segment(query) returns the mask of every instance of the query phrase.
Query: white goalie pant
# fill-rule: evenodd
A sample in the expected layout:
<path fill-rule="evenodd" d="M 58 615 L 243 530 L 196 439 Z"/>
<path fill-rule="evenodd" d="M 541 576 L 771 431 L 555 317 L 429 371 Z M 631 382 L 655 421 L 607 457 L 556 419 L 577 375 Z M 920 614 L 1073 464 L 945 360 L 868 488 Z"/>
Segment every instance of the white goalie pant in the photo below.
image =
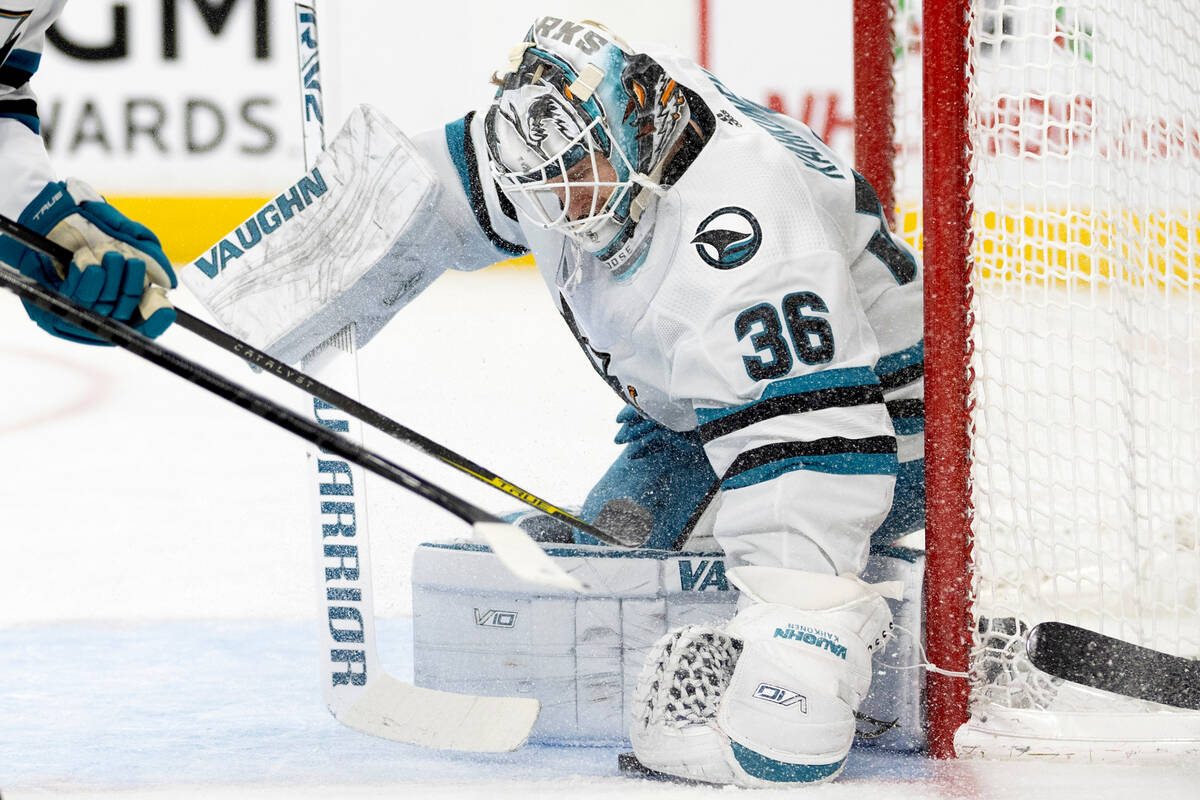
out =
<path fill-rule="evenodd" d="M 635 754 L 646 767 L 668 774 L 713 783 L 755 787 L 819 783 L 836 777 L 844 766 L 855 737 L 856 713 L 872 682 L 872 653 L 882 649 L 892 630 L 892 613 L 877 589 L 854 578 L 760 566 L 745 566 L 730 570 L 729 577 L 749 601 L 726 626 L 689 625 L 665 635 L 650 654 L 633 696 L 634 714 L 630 732 Z"/>
<path fill-rule="evenodd" d="M 425 543 L 416 550 L 413 569 L 413 628 L 414 682 L 421 687 L 478 695 L 536 697 L 543 707 L 530 741 L 582 745 L 613 745 L 628 742 L 634 688 L 652 647 L 669 631 L 691 624 L 723 625 L 735 614 L 739 593 L 726 576 L 724 556 L 716 552 L 687 552 L 548 544 L 545 551 L 566 570 L 587 582 L 593 590 L 586 594 L 533 587 L 507 574 L 487 549 L 471 543 Z M 917 551 L 897 550 L 894 556 L 872 556 L 862 577 L 869 582 L 900 581 L 904 587 L 904 601 L 889 600 L 899 628 L 882 654 L 876 655 L 875 681 L 859 711 L 875 719 L 899 724 L 864 744 L 905 751 L 921 750 L 925 743 L 922 722 L 923 671 L 910 667 L 919 661 L 920 614 L 924 556 Z"/>

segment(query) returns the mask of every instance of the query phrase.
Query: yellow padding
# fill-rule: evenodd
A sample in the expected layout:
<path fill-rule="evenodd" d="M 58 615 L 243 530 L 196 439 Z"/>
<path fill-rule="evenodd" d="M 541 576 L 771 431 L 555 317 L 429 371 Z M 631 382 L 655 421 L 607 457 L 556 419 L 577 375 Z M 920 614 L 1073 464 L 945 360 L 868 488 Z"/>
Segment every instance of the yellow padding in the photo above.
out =
<path fill-rule="evenodd" d="M 1009 213 L 977 209 L 974 218 L 973 244 L 976 280 L 1014 282 L 1035 286 L 1107 286 L 1148 287 L 1179 292 L 1193 292 L 1200 289 L 1200 215 L 1188 210 L 1154 212 L 1123 210 L 1093 210 L 1081 208 L 1045 208 Z M 921 251 L 921 212 L 911 207 L 898 209 L 899 228 L 908 243 Z"/>
<path fill-rule="evenodd" d="M 228 196 L 158 197 L 107 195 L 106 199 L 130 218 L 145 225 L 155 232 L 162 242 L 167 256 L 175 264 L 187 263 L 210 251 L 215 244 L 249 218 L 271 198 L 267 197 Z M 498 266 L 527 268 L 534 264 L 530 255 L 501 262 Z"/>
<path fill-rule="evenodd" d="M 499 262 L 491 267 L 492 269 L 499 268 L 518 268 L 522 269 L 537 268 L 533 256 L 528 254 L 523 256 L 518 257 Z"/>
<path fill-rule="evenodd" d="M 193 261 L 196 257 L 209 251 L 214 244 L 251 216 L 271 198 L 265 197 L 136 197 L 107 195 L 106 199 L 130 218 L 147 226 L 158 236 L 169 259 L 176 264 Z"/>

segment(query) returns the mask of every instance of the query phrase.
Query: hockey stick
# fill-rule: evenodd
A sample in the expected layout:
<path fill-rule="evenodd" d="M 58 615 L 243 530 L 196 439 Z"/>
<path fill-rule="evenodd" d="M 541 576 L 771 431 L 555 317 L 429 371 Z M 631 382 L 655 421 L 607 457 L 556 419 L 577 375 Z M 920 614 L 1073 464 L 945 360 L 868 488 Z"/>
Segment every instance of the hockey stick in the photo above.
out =
<path fill-rule="evenodd" d="M 461 695 L 416 687 L 399 681 L 379 668 L 373 636 L 360 613 L 346 603 L 362 599 L 361 589 L 326 588 L 326 599 L 342 602 L 328 606 L 329 632 L 339 645 L 329 651 L 329 660 L 346 664 L 345 673 L 331 672 L 334 692 L 339 688 L 356 688 L 346 704 L 329 705 L 336 718 L 348 727 L 384 738 L 429 747 L 490 752 L 514 750 L 527 740 L 541 707 L 536 699 Z M 145 359 L 315 444 L 426 498 L 468 521 L 476 534 L 508 568 L 528 580 L 579 589 L 585 587 L 557 565 L 521 531 L 352 442 L 164 348 L 123 325 L 81 307 L 10 268 L 0 264 L 0 284 L 26 300 Z M 360 559 L 356 546 L 332 545 L 326 547 L 319 567 L 326 576 L 358 578 L 359 564 L 365 564 L 366 554 Z"/>
<path fill-rule="evenodd" d="M 319 672 L 323 699 L 331 715 L 345 726 L 376 736 L 423 746 L 480 751 L 505 751 L 520 747 L 531 733 L 541 707 L 536 699 L 507 697 L 488 698 L 434 691 L 399 681 L 380 666 L 376 644 L 371 555 L 363 489 L 350 465 L 316 459 L 315 508 L 321 512 L 314 522 L 319 607 L 321 611 Z M 315 4 L 297 1 L 293 5 L 305 164 L 310 168 L 324 150 L 324 110 Z M 357 391 L 356 332 L 352 323 L 301 362 L 310 372 L 320 370 Z M 313 415 L 322 424 L 336 425 L 362 442 L 361 426 L 323 406 L 323 400 L 313 397 Z M 330 558 L 328 531 L 340 531 L 349 536 L 333 547 L 350 556 L 350 563 Z M 526 536 L 525 544 L 536 547 Z"/>
<path fill-rule="evenodd" d="M 25 300 L 111 343 L 129 351 L 329 452 L 334 453 L 434 503 L 471 525 L 484 542 L 498 541 L 500 549 L 495 554 L 520 577 L 561 587 L 583 589 L 578 580 L 563 571 L 519 529 L 387 459 L 324 428 L 145 337 L 125 325 L 83 307 L 5 265 L 0 271 L 0 284 Z M 0 228 L 7 234 L 13 222 L 0 215 Z"/>
<path fill-rule="evenodd" d="M 647 540 L 653 523 L 644 509 L 631 501 L 619 499 L 608 502 L 598 515 L 595 523 L 589 523 L 565 510 L 510 482 L 483 466 L 457 453 L 304 373 L 276 360 L 245 342 L 177 308 L 177 325 L 241 358 L 249 364 L 275 376 L 342 410 L 361 421 L 524 503 L 549 516 L 563 520 L 579 530 L 611 545 L 626 547 L 639 547 Z"/>
<path fill-rule="evenodd" d="M 407 687 L 380 668 L 376 643 L 372 554 L 364 474 L 349 464 L 323 459 L 309 450 L 311 525 L 317 565 L 316 584 L 320 620 L 318 624 L 318 666 L 323 700 L 331 716 L 349 727 L 375 734 L 385 720 L 407 712 L 411 705 L 404 691 Z M 310 170 L 325 150 L 324 103 L 315 2 L 295 1 L 293 9 L 302 152 L 305 168 Z M 357 395 L 359 381 L 355 327 L 350 323 L 300 360 L 306 370 L 338 382 Z M 312 417 L 322 424 L 333 425 L 362 445 L 362 426 L 326 407 L 315 397 L 310 405 Z M 346 532 L 345 544 L 352 569 L 328 569 L 325 530 Z M 361 703 L 374 691 L 393 686 L 398 687 L 392 702 Z M 362 721 L 350 723 L 348 712 L 357 705 L 366 716 Z M 412 725 L 402 725 L 396 731 L 406 733 Z M 353 649 L 345 646 L 348 636 Z"/>
<path fill-rule="evenodd" d="M 1062 622 L 1045 622 L 1037 624 L 1030 632 L 1026 644 L 1029 657 L 1035 667 L 1059 678 L 1105 691 L 1186 709 L 1200 710 L 1200 661 L 1164 653 Z"/>
<path fill-rule="evenodd" d="M 403 425 L 309 375 L 275 359 L 238 338 L 176 307 L 176 324 L 265 372 L 301 389 L 363 422 L 522 502 L 547 515 L 564 521 L 583 532 L 611 545 L 636 548 L 646 542 L 654 522 L 643 507 L 631 501 L 618 498 L 608 502 L 600 511 L 594 523 L 590 523 L 503 478 L 485 467 Z M 45 237 L 0 215 L 0 231 L 61 263 L 70 263 L 71 253 Z M 701 510 L 708 505 L 709 494 L 679 538 L 685 540 Z"/>
<path fill-rule="evenodd" d="M 524 503 L 549 516 L 563 520 L 579 530 L 611 545 L 626 547 L 640 547 L 649 536 L 653 523 L 645 509 L 633 502 L 619 498 L 608 502 L 598 514 L 595 523 L 590 523 L 503 478 L 485 467 L 407 427 L 309 375 L 275 359 L 238 338 L 176 307 L 176 324 L 245 361 L 249 364 L 303 390 L 363 422 Z M 0 231 L 61 263 L 70 263 L 71 253 L 48 239 L 0 215 Z M 690 523 L 685 532 L 690 532 Z"/>

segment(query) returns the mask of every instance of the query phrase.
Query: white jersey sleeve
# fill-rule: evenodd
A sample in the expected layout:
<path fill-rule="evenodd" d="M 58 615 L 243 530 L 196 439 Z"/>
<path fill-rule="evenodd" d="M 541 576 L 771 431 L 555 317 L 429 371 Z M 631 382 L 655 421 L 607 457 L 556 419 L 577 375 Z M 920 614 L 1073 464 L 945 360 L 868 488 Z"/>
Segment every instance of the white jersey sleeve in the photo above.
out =
<path fill-rule="evenodd" d="M 0 212 L 14 219 L 48 182 L 56 178 L 39 133 L 40 124 L 35 96 L 29 82 L 39 67 L 44 44 L 45 32 L 59 15 L 66 0 L 42 0 L 38 2 L 11 0 L 0 9 L 0 155 Z"/>
<path fill-rule="evenodd" d="M 459 270 L 475 270 L 528 252 L 528 247 L 511 204 L 500 194 L 490 173 L 483 136 L 482 114 L 472 112 L 440 129 L 419 134 L 413 138 L 414 145 L 436 172 L 443 190 L 439 197 L 437 215 L 453 232 L 454 247 L 429 257 L 441 259 L 446 267 Z"/>

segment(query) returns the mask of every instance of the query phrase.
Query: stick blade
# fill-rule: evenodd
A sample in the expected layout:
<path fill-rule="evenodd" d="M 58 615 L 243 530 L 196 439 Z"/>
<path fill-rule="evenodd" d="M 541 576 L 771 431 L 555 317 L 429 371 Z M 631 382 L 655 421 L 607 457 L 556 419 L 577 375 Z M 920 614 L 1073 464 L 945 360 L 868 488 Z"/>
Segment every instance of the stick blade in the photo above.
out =
<path fill-rule="evenodd" d="M 560 566 L 520 528 L 506 523 L 494 522 L 477 522 L 473 526 L 476 537 L 486 544 L 503 564 L 518 578 L 537 584 L 581 592 L 586 591 L 586 586 L 577 578 L 568 573 Z"/>
<path fill-rule="evenodd" d="M 1042 622 L 1032 628 L 1027 641 L 1028 656 L 1035 667 L 1059 678 L 1105 691 L 1176 707 L 1200 710 L 1200 662 L 1150 649 L 1066 623 L 1056 622 Z"/>
<path fill-rule="evenodd" d="M 351 707 L 333 714 L 342 724 L 369 735 L 417 746 L 469 752 L 508 752 L 519 748 L 526 742 L 537 719 L 540 708 L 539 701 L 531 698 L 489 697 L 456 694 L 409 685 L 383 673 L 374 677 Z"/>

